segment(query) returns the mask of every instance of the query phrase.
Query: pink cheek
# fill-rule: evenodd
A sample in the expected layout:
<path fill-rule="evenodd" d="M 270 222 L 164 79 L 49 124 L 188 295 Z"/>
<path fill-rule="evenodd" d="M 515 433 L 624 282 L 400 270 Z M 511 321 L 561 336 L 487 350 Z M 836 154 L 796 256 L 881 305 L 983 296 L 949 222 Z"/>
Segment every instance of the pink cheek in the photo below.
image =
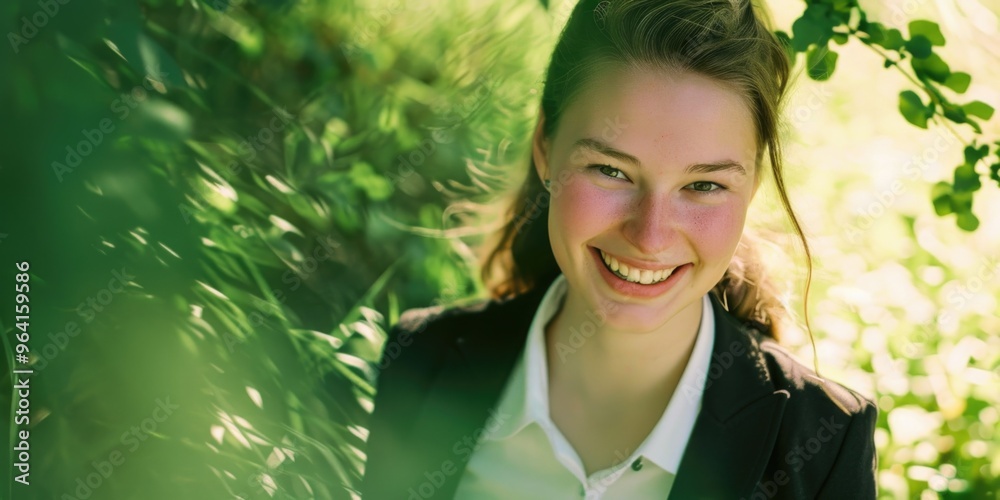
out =
<path fill-rule="evenodd" d="M 722 254 L 736 246 L 742 234 L 746 215 L 746 210 L 734 199 L 733 202 L 728 202 L 717 205 L 691 205 L 678 211 L 678 216 L 687 222 L 681 225 L 685 227 L 689 238 L 705 252 Z"/>
<path fill-rule="evenodd" d="M 551 207 L 555 215 L 554 221 L 561 230 L 587 238 L 605 229 L 623 214 L 624 209 L 619 207 L 627 206 L 621 195 L 617 196 L 612 192 L 599 189 L 582 179 L 577 179 L 566 183 L 558 191 L 554 191 L 552 198 Z"/>

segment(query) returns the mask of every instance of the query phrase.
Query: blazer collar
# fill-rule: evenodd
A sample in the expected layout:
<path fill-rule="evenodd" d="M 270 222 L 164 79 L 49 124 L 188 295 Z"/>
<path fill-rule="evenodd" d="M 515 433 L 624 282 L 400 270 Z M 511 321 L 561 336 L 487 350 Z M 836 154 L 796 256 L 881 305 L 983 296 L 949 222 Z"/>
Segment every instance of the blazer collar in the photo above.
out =
<path fill-rule="evenodd" d="M 445 482 L 436 488 L 435 498 L 452 498 L 477 441 L 486 432 L 494 430 L 508 415 L 497 414 L 496 409 L 508 378 L 524 347 L 530 324 L 548 286 L 543 284 L 526 293 L 502 302 L 492 302 L 479 313 L 462 317 L 445 339 L 445 353 L 414 420 L 412 434 L 415 450 L 423 451 L 410 476 L 421 482 L 426 472 L 445 471 Z M 787 391 L 775 391 L 757 340 L 713 298 L 715 340 L 700 412 L 680 464 L 669 498 L 736 497 L 749 495 L 762 475 L 777 436 L 777 431 L 788 395 Z"/>
<path fill-rule="evenodd" d="M 438 365 L 427 367 L 434 375 L 423 399 L 423 404 L 415 415 L 410 434 L 415 461 L 407 464 L 413 469 L 401 471 L 399 477 L 416 488 L 431 476 L 444 479 L 433 482 L 434 490 L 433 498 L 452 498 L 477 442 L 484 432 L 495 430 L 496 423 L 511 416 L 495 414 L 500 397 L 516 361 L 522 352 L 533 316 L 547 288 L 547 284 L 502 302 L 491 302 L 478 313 L 459 316 L 444 334 L 444 354 Z M 424 498 L 422 491 L 416 498 Z"/>
<path fill-rule="evenodd" d="M 755 333 L 745 328 L 712 296 L 716 327 L 716 338 L 703 397 L 703 405 L 688 443 L 669 496 L 670 499 L 707 498 L 737 498 L 750 496 L 763 473 L 776 440 L 781 418 L 789 395 L 787 391 L 776 391 Z"/>

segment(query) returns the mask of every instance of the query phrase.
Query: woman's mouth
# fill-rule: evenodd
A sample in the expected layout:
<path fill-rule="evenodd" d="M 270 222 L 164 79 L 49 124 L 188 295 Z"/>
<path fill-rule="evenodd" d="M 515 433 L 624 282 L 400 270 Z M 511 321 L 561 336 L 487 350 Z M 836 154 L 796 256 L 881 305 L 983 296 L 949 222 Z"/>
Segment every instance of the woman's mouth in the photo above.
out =
<path fill-rule="evenodd" d="M 647 285 L 656 284 L 667 280 L 677 267 L 654 269 L 645 269 L 639 268 L 622 263 L 615 257 L 608 254 L 602 250 L 598 249 L 602 260 L 606 268 L 616 276 L 625 281 Z"/>

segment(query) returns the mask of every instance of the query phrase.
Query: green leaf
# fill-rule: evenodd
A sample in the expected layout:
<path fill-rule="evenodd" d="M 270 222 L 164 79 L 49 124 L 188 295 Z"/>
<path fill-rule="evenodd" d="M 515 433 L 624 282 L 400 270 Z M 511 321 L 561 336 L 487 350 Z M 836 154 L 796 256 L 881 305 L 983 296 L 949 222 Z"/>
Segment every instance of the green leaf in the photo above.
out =
<path fill-rule="evenodd" d="M 967 213 L 971 211 L 974 191 L 953 191 L 950 198 L 953 211 L 955 214 Z"/>
<path fill-rule="evenodd" d="M 832 40 L 838 45 L 842 45 L 846 44 L 849 39 L 848 34 L 838 32 L 834 32 L 832 36 Z"/>
<path fill-rule="evenodd" d="M 945 80 L 943 84 L 959 94 L 964 93 L 968 88 L 971 81 L 971 77 L 968 73 L 960 72 L 953 72 Z"/>
<path fill-rule="evenodd" d="M 930 56 L 932 52 L 932 44 L 927 38 L 921 35 L 917 35 L 906 41 L 905 46 L 906 50 L 916 58 L 924 58 Z"/>
<path fill-rule="evenodd" d="M 900 93 L 899 104 L 899 108 L 900 112 L 908 122 L 921 128 L 927 128 L 927 120 L 930 114 L 918 95 L 915 92 L 907 90 Z"/>
<path fill-rule="evenodd" d="M 902 33 L 897 29 L 892 28 L 888 30 L 883 24 L 876 22 L 866 23 L 863 31 L 869 35 L 867 42 L 881 46 L 889 50 L 899 50 L 904 44 Z"/>
<path fill-rule="evenodd" d="M 954 184 L 953 190 L 956 192 L 973 192 L 979 190 L 982 186 L 980 179 L 980 175 L 972 166 L 966 165 L 961 165 L 954 170 Z"/>
<path fill-rule="evenodd" d="M 862 40 L 868 43 L 881 43 L 885 38 L 886 27 L 882 24 L 877 22 L 868 22 L 865 20 L 860 23 L 857 29 L 861 32 L 867 34 L 868 38 Z"/>
<path fill-rule="evenodd" d="M 371 138 L 374 133 L 373 130 L 364 130 L 353 136 L 341 140 L 340 143 L 335 146 L 334 151 L 341 156 L 345 156 L 355 151 L 361 147 Z"/>
<path fill-rule="evenodd" d="M 919 59 L 915 58 L 911 60 L 911 64 L 915 72 L 918 76 L 926 77 L 934 81 L 941 83 L 945 82 L 950 75 L 950 66 L 938 55 L 933 53 L 925 58 Z"/>
<path fill-rule="evenodd" d="M 978 227 L 980 222 L 976 216 L 971 211 L 957 214 L 956 220 L 957 226 L 962 229 L 969 232 L 975 231 Z"/>
<path fill-rule="evenodd" d="M 850 14 L 852 5 L 854 2 L 851 0 L 833 0 L 829 3 L 831 3 L 834 11 L 842 15 L 846 14 Z"/>
<path fill-rule="evenodd" d="M 943 216 L 953 212 L 951 200 L 951 185 L 943 181 L 935 184 L 932 188 L 932 201 L 935 212 L 938 216 Z"/>
<path fill-rule="evenodd" d="M 354 163 L 348 175 L 356 187 L 364 191 L 368 198 L 374 201 L 382 201 L 388 198 L 392 192 L 392 187 L 388 180 L 376 173 L 370 164 L 363 162 Z"/>
<path fill-rule="evenodd" d="M 809 77 L 818 81 L 825 81 L 831 76 L 835 69 L 838 57 L 838 54 L 824 46 L 825 47 L 813 47 L 808 51 L 806 60 Z"/>
<path fill-rule="evenodd" d="M 905 43 L 901 32 L 897 29 L 893 29 L 886 30 L 884 41 L 880 45 L 889 50 L 898 50 L 903 47 Z"/>
<path fill-rule="evenodd" d="M 989 175 L 990 179 L 996 182 L 1000 185 L 1000 163 L 996 163 L 990 166 L 990 173 Z"/>
<path fill-rule="evenodd" d="M 944 116 L 948 119 L 956 123 L 968 123 L 966 112 L 959 106 L 949 103 L 943 103 L 942 106 Z"/>
<path fill-rule="evenodd" d="M 925 37 L 932 45 L 939 46 L 945 45 L 945 39 L 940 30 L 939 25 L 933 22 L 924 20 L 916 20 L 909 23 L 909 31 L 911 38 L 919 35 Z"/>
<path fill-rule="evenodd" d="M 977 147 L 973 144 L 965 147 L 963 152 L 965 160 L 965 165 L 972 166 L 974 167 L 979 161 L 988 155 L 988 146 L 984 145 Z"/>
<path fill-rule="evenodd" d="M 973 119 L 967 116 L 966 117 L 966 124 L 967 124 L 973 128 L 976 134 L 982 134 L 982 130 L 978 123 Z"/>
<path fill-rule="evenodd" d="M 825 46 L 833 34 L 835 24 L 827 17 L 828 7 L 818 4 L 808 6 L 802 17 L 793 22 L 792 29 L 792 47 L 798 52 L 804 52 L 812 45 Z"/>
<path fill-rule="evenodd" d="M 984 102 L 976 100 L 962 106 L 962 109 L 969 115 L 975 116 L 984 120 L 988 120 L 993 116 L 994 108 Z"/>

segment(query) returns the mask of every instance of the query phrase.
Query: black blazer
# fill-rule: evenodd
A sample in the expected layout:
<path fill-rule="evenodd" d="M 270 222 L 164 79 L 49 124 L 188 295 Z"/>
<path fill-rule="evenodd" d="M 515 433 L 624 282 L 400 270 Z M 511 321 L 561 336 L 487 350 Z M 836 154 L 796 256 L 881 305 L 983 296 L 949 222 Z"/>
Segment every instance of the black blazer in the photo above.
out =
<path fill-rule="evenodd" d="M 715 341 L 701 408 L 668 499 L 714 498 L 745 499 L 797 498 L 861 499 L 876 498 L 876 455 L 873 440 L 877 410 L 871 401 L 836 383 L 817 378 L 814 372 L 793 360 L 783 348 L 737 320 L 714 299 Z M 487 428 L 515 362 L 525 346 L 529 327 L 547 287 L 538 285 L 534 290 L 505 301 L 491 301 L 446 309 L 441 306 L 407 311 L 391 330 L 382 357 L 373 413 L 370 418 L 366 470 L 361 487 L 362 499 L 393 499 L 452 498 L 479 436 Z"/>

